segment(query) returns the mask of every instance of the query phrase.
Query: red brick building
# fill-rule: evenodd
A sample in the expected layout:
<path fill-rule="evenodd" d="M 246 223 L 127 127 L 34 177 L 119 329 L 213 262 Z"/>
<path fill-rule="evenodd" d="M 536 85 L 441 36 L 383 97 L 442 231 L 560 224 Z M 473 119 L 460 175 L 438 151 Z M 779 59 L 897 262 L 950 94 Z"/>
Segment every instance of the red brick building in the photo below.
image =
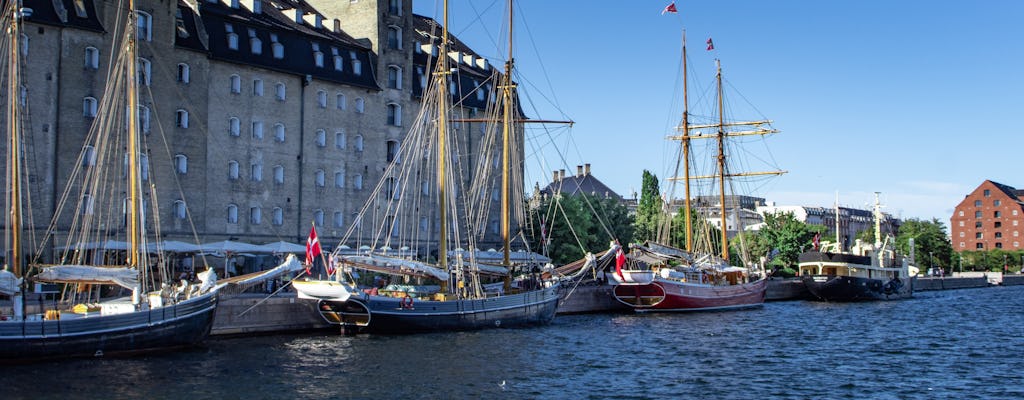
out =
<path fill-rule="evenodd" d="M 987 250 L 999 248 L 1010 250 L 1021 250 L 1024 243 L 1024 191 L 1009 186 L 986 180 L 957 205 L 951 218 L 952 245 L 955 251 L 974 250 Z"/>

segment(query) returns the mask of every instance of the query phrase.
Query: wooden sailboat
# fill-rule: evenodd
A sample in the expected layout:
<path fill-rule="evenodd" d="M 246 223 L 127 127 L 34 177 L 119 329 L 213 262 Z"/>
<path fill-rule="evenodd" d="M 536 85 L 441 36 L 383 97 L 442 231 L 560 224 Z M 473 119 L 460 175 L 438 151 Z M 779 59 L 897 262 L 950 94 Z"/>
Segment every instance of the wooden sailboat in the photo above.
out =
<path fill-rule="evenodd" d="M 662 222 L 658 240 L 641 245 L 632 245 L 628 258 L 628 267 L 620 269 L 610 276 L 618 282 L 613 292 L 616 299 L 639 312 L 656 311 L 695 311 L 735 309 L 763 306 L 767 285 L 765 274 L 750 267 L 750 261 L 730 262 L 726 193 L 728 179 L 744 176 L 780 174 L 784 171 L 748 173 L 733 173 L 727 169 L 726 139 L 734 136 L 771 134 L 777 132 L 769 127 L 770 121 L 738 122 L 725 122 L 721 65 L 716 59 L 717 123 L 691 125 L 689 119 L 686 50 L 684 33 L 682 54 L 684 108 L 680 135 L 669 138 L 680 141 L 680 154 L 672 181 L 683 181 L 685 189 L 684 208 L 679 211 L 685 214 L 685 250 L 667 245 L 671 223 L 667 217 Z M 697 249 L 694 241 L 695 231 L 692 220 L 691 181 L 712 179 L 717 187 L 720 218 L 719 237 L 713 239 L 714 229 L 697 229 L 703 236 L 703 249 Z M 717 144 L 714 156 L 716 169 L 711 175 L 691 175 L 691 140 L 713 139 Z M 690 135 L 697 129 L 715 129 L 715 135 Z M 679 166 L 683 166 L 683 177 L 678 175 Z M 712 249 L 717 241 L 718 249 Z"/>
<path fill-rule="evenodd" d="M 80 185 L 69 184 L 65 197 L 76 198 L 70 193 L 89 193 L 78 197 L 85 201 L 73 208 L 73 227 L 81 227 L 86 232 L 58 231 L 59 212 L 48 229 L 53 240 L 66 239 L 54 264 L 27 263 L 23 256 L 21 213 L 26 196 L 21 188 L 23 151 L 19 96 L 8 97 L 8 184 L 12 189 L 8 191 L 7 254 L 8 281 L 16 283 L 13 291 L 6 290 L 12 285 L 4 285 L 4 294 L 11 293 L 14 315 L 0 322 L 0 360 L 7 362 L 30 361 L 55 358 L 128 354 L 193 345 L 203 340 L 210 331 L 217 302 L 216 278 L 210 270 L 199 274 L 201 284 L 175 283 L 166 273 L 156 274 L 162 264 L 147 243 L 147 237 L 154 234 L 144 218 L 143 202 L 148 184 L 143 184 L 142 149 L 139 128 L 136 63 L 136 13 L 128 13 L 116 63 L 112 63 L 104 109 L 111 117 L 97 118 L 83 155 L 100 159 L 83 173 Z M 25 11 L 18 1 L 8 1 L 4 16 L 9 40 L 8 87 L 19 88 L 20 62 L 17 45 Z M 39 302 L 30 309 L 25 305 L 28 283 L 58 283 L 66 294 L 74 295 L 71 302 Z M 104 239 L 105 234 L 117 235 L 129 244 L 120 265 L 108 265 L 89 243 Z M 104 297 L 91 298 L 93 287 L 119 287 L 132 295 L 108 300 Z M 123 173 L 101 171 L 103 166 L 121 168 Z M 104 178 L 128 179 L 115 184 Z M 134 2 L 128 2 L 128 10 L 134 10 Z M 156 198 L 150 197 L 150 205 L 156 206 Z M 107 212 L 117 213 L 105 218 Z"/>
<path fill-rule="evenodd" d="M 439 55 L 434 66 L 432 83 L 424 92 L 422 110 L 402 144 L 401 154 L 389 168 L 377 189 L 386 195 L 375 194 L 360 213 L 360 219 L 379 208 L 395 216 L 384 217 L 374 246 L 360 251 L 337 251 L 331 256 L 340 267 L 330 280 L 295 280 L 293 284 L 301 297 L 318 300 L 320 313 L 330 323 L 340 325 L 346 333 L 369 332 L 405 333 L 427 331 L 448 331 L 547 324 L 553 319 L 559 297 L 559 282 L 534 276 L 523 279 L 512 279 L 510 258 L 511 168 L 522 164 L 510 161 L 512 122 L 518 113 L 512 76 L 513 61 L 511 51 L 498 87 L 502 91 L 495 110 L 501 110 L 502 144 L 501 234 L 503 243 L 503 261 L 499 266 L 482 262 L 475 251 L 475 238 L 481 228 L 469 214 L 484 207 L 474 203 L 480 196 L 459 196 L 458 192 L 475 193 L 462 187 L 459 177 L 458 143 L 451 129 L 451 123 L 463 122 L 453 116 L 451 86 L 456 79 L 449 61 L 448 7 L 445 2 Z M 433 215 L 438 223 L 436 249 L 420 255 L 422 259 L 413 258 L 410 250 L 392 249 L 390 244 L 404 232 L 398 220 L 422 221 L 420 231 L 427 231 Z M 434 185 L 423 184 L 422 194 L 436 195 L 434 204 L 418 203 L 414 198 L 403 204 L 402 199 L 420 193 L 419 179 L 430 176 Z M 370 282 L 368 274 L 378 275 Z M 416 214 L 430 209 L 425 216 Z"/>

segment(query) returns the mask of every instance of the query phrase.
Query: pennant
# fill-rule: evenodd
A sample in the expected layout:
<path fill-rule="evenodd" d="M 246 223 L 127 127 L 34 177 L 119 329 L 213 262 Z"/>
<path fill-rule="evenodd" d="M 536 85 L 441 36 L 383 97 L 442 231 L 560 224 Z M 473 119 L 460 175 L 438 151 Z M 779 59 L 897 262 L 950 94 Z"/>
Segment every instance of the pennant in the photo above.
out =
<path fill-rule="evenodd" d="M 663 15 L 666 13 L 677 13 L 677 9 L 675 4 L 674 1 L 665 7 L 661 13 Z"/>
<path fill-rule="evenodd" d="M 706 42 L 707 46 L 706 50 L 707 49 L 709 51 L 714 50 L 714 46 L 712 40 L 713 39 L 709 37 Z"/>
<path fill-rule="evenodd" d="M 309 235 L 307 239 L 306 248 L 306 268 L 307 274 L 310 273 L 310 268 L 312 264 L 315 257 L 320 256 L 322 252 L 322 249 L 315 230 L 315 226 L 313 226 Z"/>

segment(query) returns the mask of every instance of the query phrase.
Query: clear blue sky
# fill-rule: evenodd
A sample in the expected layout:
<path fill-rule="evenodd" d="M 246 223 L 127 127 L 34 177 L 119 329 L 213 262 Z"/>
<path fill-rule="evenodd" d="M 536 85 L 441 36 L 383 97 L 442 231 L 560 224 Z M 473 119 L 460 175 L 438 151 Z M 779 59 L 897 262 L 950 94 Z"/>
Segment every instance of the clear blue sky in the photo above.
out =
<path fill-rule="evenodd" d="M 644 168 L 664 179 L 670 163 L 665 137 L 680 120 L 679 67 L 681 30 L 686 28 L 692 75 L 709 83 L 714 75 L 713 58 L 721 59 L 726 79 L 759 114 L 743 118 L 770 118 L 781 132 L 765 141 L 777 166 L 790 172 L 759 188 L 757 195 L 782 205 L 832 206 L 838 190 L 841 205 L 864 208 L 878 191 L 886 211 L 903 218 L 939 219 L 947 225 L 954 207 L 985 179 L 1024 189 L 1024 133 L 1019 125 L 1024 108 L 1024 0 L 969 1 L 911 0 L 810 1 L 713 0 L 676 2 L 679 13 L 660 15 L 668 0 L 606 1 L 525 0 L 517 3 L 514 49 L 521 85 L 535 105 L 527 109 L 531 117 L 550 119 L 568 118 L 577 122 L 572 130 L 549 139 L 565 150 L 565 161 L 534 168 L 527 180 L 545 185 L 554 167 L 574 171 L 577 164 L 592 163 L 592 173 L 624 197 L 639 188 Z M 504 60 L 503 0 L 451 0 L 450 25 L 451 32 L 497 64 Z M 438 1 L 414 0 L 414 12 L 440 19 Z M 716 50 L 704 51 L 704 41 L 712 36 Z"/>

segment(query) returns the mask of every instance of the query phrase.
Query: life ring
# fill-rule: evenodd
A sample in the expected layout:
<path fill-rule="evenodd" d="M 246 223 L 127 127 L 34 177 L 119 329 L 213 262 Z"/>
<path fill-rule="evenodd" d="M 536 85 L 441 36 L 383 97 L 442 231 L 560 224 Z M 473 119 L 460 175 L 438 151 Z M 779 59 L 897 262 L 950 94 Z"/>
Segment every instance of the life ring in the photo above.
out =
<path fill-rule="evenodd" d="M 413 303 L 414 301 L 412 297 L 407 294 L 406 295 L 400 302 L 400 304 L 401 308 L 406 309 L 412 309 L 413 307 Z"/>

